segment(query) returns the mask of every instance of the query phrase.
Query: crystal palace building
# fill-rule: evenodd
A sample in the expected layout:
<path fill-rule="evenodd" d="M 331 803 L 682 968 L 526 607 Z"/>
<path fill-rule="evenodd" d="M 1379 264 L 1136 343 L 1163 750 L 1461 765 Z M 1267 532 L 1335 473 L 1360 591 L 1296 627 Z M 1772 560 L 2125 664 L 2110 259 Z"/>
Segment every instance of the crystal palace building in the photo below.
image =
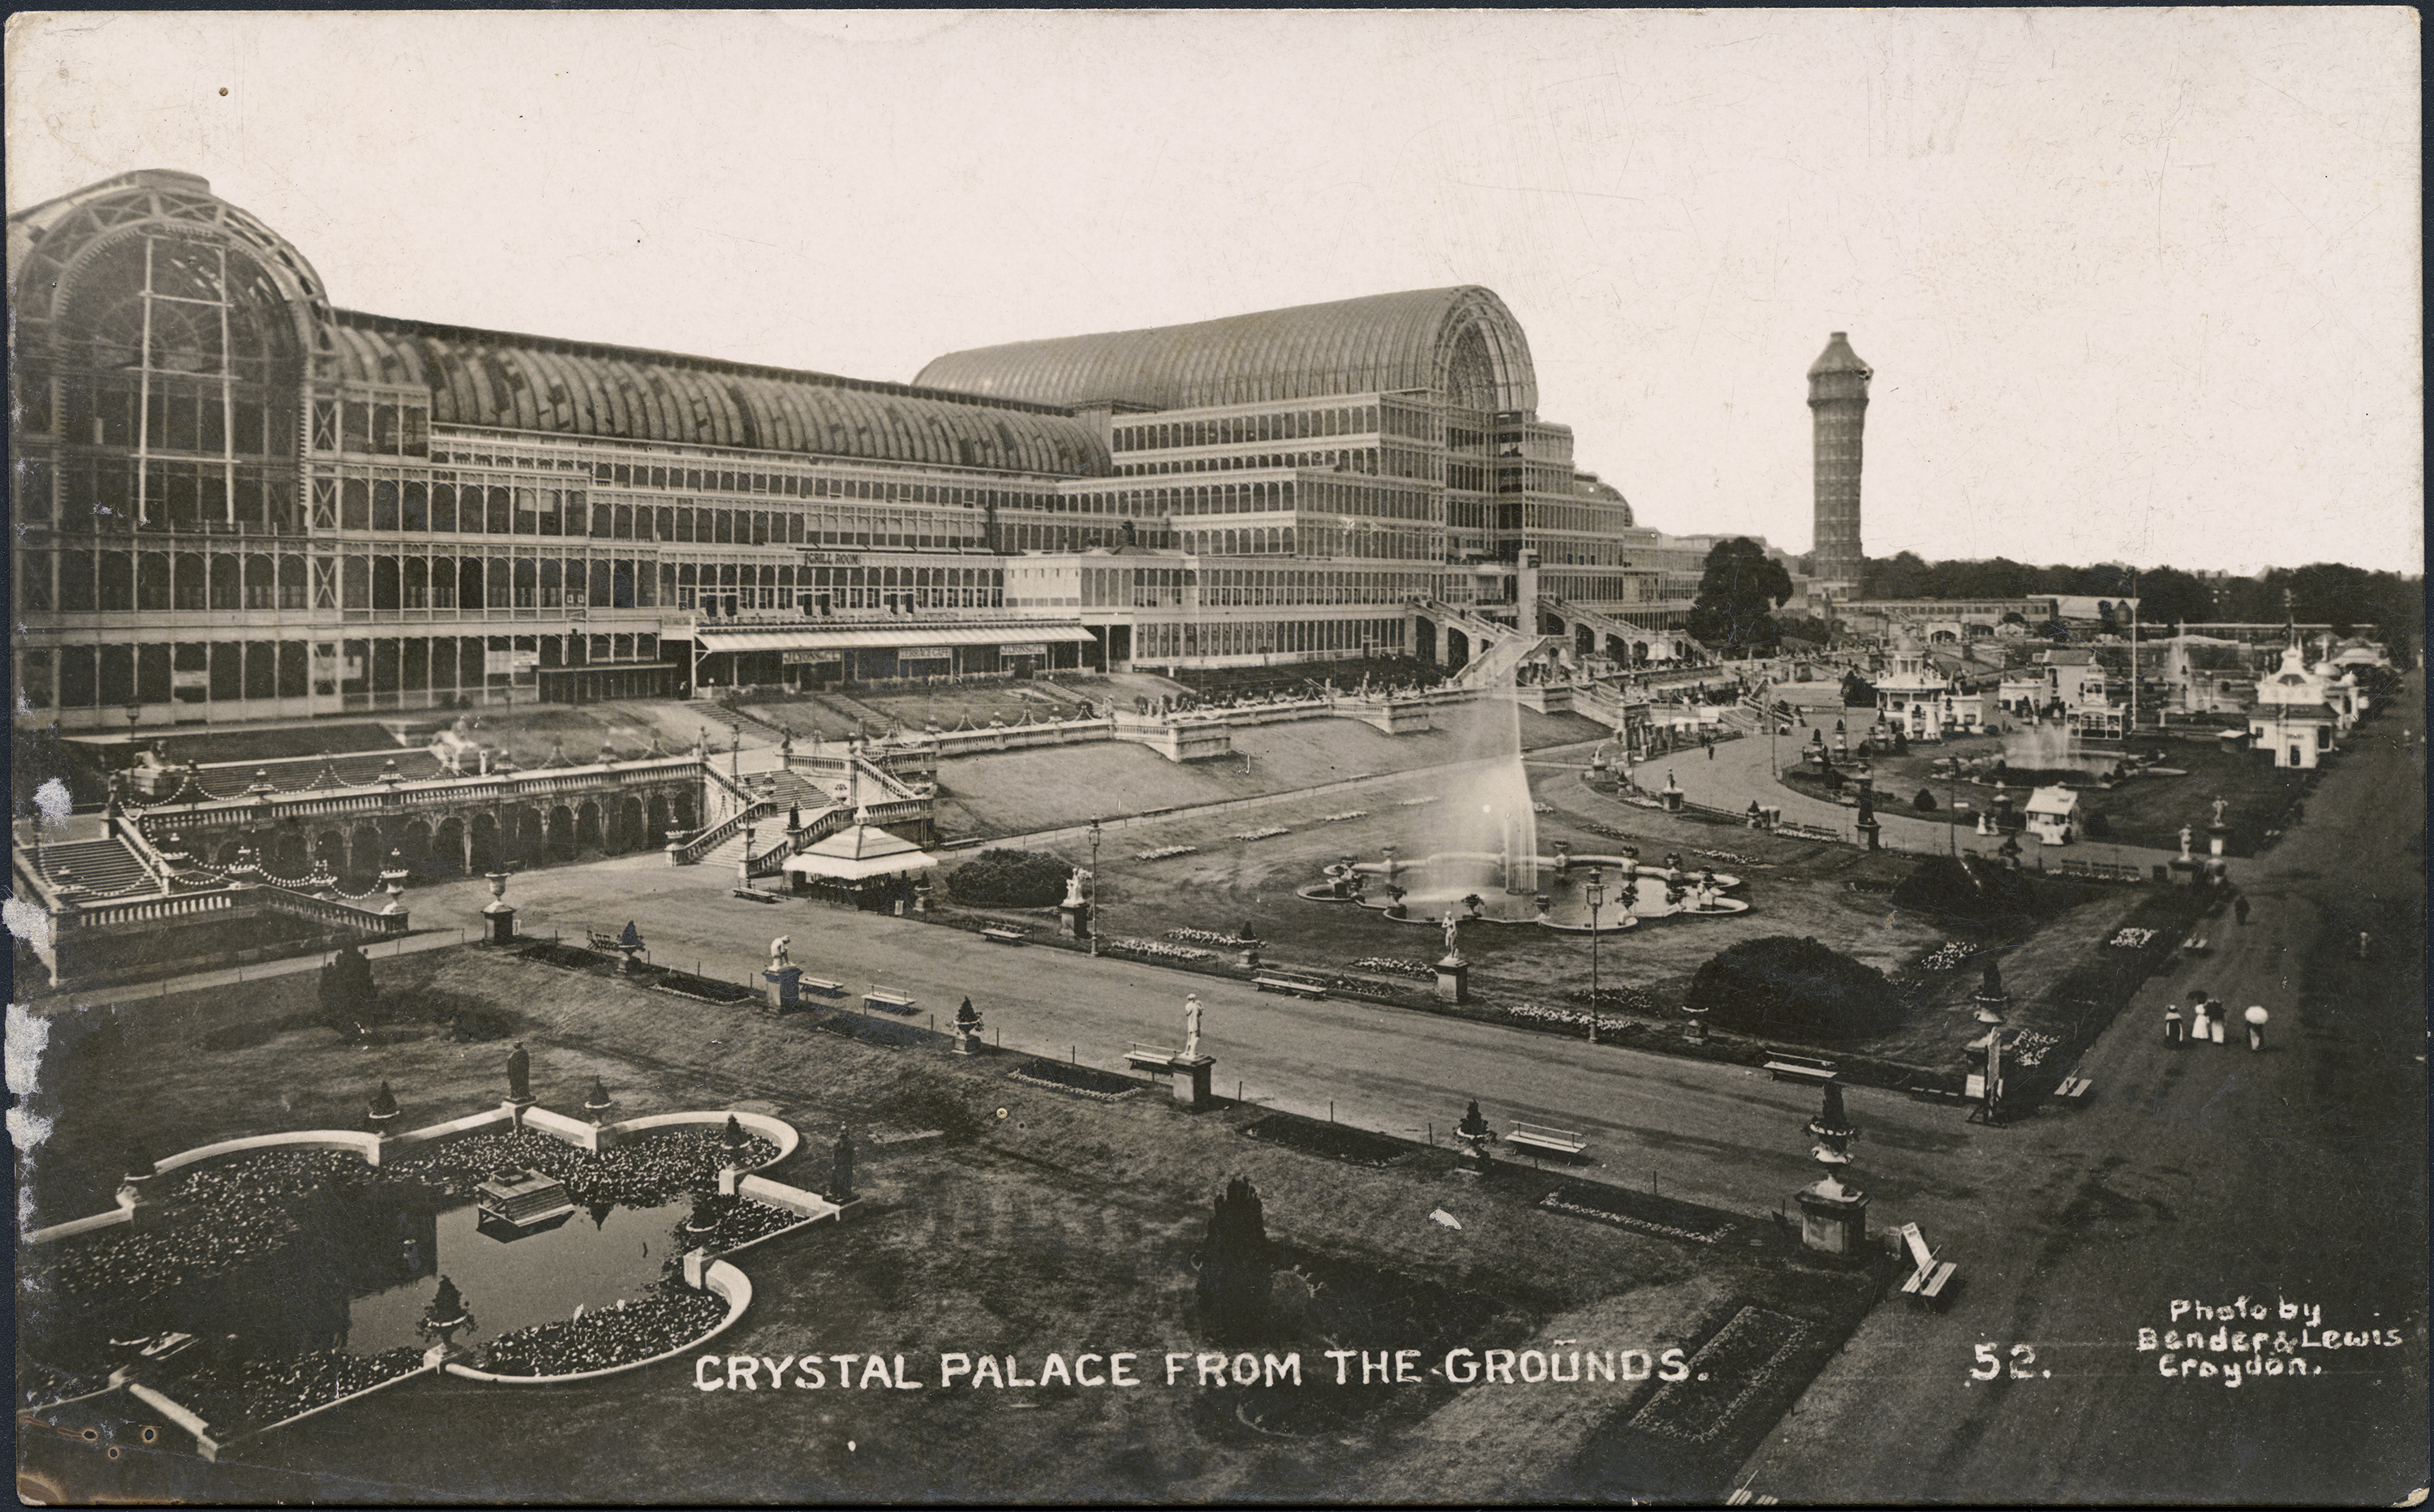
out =
<path fill-rule="evenodd" d="M 1156 330 L 1026 342 L 940 356 L 909 385 L 379 316 L 335 307 L 303 253 L 192 175 L 147 170 L 111 178 L 9 218 L 17 712 L 83 729 L 480 704 L 673 694 L 695 685 L 864 682 L 1070 668 L 1226 667 L 1400 653 L 1457 663 L 1500 625 L 1568 635 L 1600 655 L 1669 657 L 1708 540 L 1639 528 L 1620 493 L 1573 466 L 1568 430 L 1542 419 L 1526 336 L 1497 295 L 1475 286 L 1381 295 Z"/>

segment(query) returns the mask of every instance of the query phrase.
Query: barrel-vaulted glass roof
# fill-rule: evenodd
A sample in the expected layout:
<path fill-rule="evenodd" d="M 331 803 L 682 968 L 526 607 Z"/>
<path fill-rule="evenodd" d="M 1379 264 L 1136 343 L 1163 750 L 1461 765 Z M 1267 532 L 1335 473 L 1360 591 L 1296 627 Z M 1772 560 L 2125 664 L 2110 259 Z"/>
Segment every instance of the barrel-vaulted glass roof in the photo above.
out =
<path fill-rule="evenodd" d="M 1071 406 L 1114 402 L 1174 409 L 1307 399 L 1341 394 L 1430 389 L 1449 401 L 1483 411 L 1535 412 L 1536 386 L 1526 337 L 1505 304 L 1486 287 L 1460 286 L 1379 295 L 1161 328 L 1029 341 L 955 352 L 933 360 L 915 380 L 922 387 Z"/>
<path fill-rule="evenodd" d="M 340 310 L 333 317 L 341 374 L 362 382 L 422 384 L 433 394 L 433 422 L 1068 475 L 1103 475 L 1109 470 L 1106 445 L 1090 423 L 1059 408 L 815 373 L 403 320 Z"/>

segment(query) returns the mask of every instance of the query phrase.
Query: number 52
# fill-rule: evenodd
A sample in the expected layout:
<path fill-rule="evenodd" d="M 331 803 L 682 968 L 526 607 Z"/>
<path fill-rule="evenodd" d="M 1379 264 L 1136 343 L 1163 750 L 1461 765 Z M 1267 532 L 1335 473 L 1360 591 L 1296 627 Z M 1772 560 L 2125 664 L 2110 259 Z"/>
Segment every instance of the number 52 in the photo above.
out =
<path fill-rule="evenodd" d="M 1980 1342 L 1974 1347 L 1977 1366 L 1969 1371 L 1970 1379 L 1980 1381 L 1991 1381 L 2004 1375 L 2004 1367 L 1998 1355 L 1999 1346 L 1993 1342 Z M 2013 1344 L 2008 1352 L 2012 1361 L 2009 1371 L 2010 1378 L 2017 1380 L 2033 1379 L 2035 1374 L 2027 1367 L 2034 1365 L 2036 1356 L 2031 1344 Z"/>

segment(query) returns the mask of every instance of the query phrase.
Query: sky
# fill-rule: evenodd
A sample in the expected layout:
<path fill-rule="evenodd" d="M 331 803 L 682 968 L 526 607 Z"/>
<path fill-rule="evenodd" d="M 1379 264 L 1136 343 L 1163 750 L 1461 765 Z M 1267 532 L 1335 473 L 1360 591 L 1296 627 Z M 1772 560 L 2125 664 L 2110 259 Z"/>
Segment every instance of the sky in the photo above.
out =
<path fill-rule="evenodd" d="M 1837 330 L 1876 370 L 1864 437 L 1863 538 L 1868 552 L 2252 571 L 2326 559 L 2416 571 L 2424 559 L 2420 42 L 2408 10 L 1542 11 L 19 13 L 7 32 L 7 201 L 11 212 L 133 167 L 194 171 L 296 244 L 343 308 L 907 382 L 936 354 L 1005 341 L 1174 323 L 1393 290 L 1475 282 L 1498 292 L 1529 333 L 1544 417 L 1574 428 L 1577 462 L 1624 491 L 1642 523 L 1679 533 L 1743 532 L 1806 551 L 1813 511 L 1805 369 Z"/>

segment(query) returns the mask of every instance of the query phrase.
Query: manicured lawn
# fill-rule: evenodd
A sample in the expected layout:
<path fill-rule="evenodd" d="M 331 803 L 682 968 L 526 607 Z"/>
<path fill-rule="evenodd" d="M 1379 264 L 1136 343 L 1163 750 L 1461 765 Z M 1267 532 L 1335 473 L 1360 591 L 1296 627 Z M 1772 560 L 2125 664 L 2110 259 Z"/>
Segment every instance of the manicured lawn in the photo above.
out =
<path fill-rule="evenodd" d="M 1555 1178 L 1508 1166 L 1483 1182 L 1453 1174 L 1451 1152 L 1423 1146 L 1380 1169 L 1243 1136 L 1265 1110 L 1229 1106 L 1193 1116 L 1155 1096 L 1105 1104 L 1006 1079 L 1019 1058 L 865 1047 L 747 1011 L 685 1007 L 587 975 L 466 949 L 383 962 L 383 984 L 510 1005 L 535 1055 L 534 1090 L 563 1112 L 598 1075 L 627 1115 L 726 1104 L 776 1113 L 807 1131 L 806 1149 L 770 1174 L 818 1185 L 831 1129 L 856 1130 L 865 1203 L 842 1225 L 805 1230 L 738 1258 L 756 1284 L 751 1310 L 715 1353 L 820 1359 L 830 1384 L 820 1391 L 697 1391 L 689 1361 L 537 1393 L 420 1380 L 266 1438 L 214 1470 L 164 1448 L 114 1462 L 72 1459 L 94 1494 L 541 1501 L 1199 1501 L 1323 1498 L 1345 1487 L 1439 1485 L 1452 1472 L 1436 1422 L 1497 1445 L 1502 1496 L 1571 1496 L 1583 1447 L 1650 1402 L 1650 1381 L 1466 1390 L 1428 1373 L 1448 1348 L 1697 1349 L 1745 1306 L 1798 1319 L 1830 1343 L 1847 1331 L 1871 1294 L 1866 1279 L 1814 1270 L 1769 1244 L 1688 1245 L 1539 1209 Z M 494 1103 L 503 1045 L 429 1038 L 365 1049 L 309 1026 L 309 977 L 246 994 L 188 994 L 56 1027 L 40 1111 L 61 1115 L 41 1153 L 35 1201 L 49 1218 L 106 1203 L 126 1140 L 146 1136 L 173 1147 L 282 1128 L 357 1126 L 369 1084 L 387 1078 L 413 1125 Z M 1280 1266 L 1266 1352 L 1300 1354 L 1306 1401 L 1274 1389 L 1166 1385 L 1166 1351 L 1203 1352 L 1191 1266 L 1214 1190 L 1235 1174 L 1257 1184 Z M 1033 1382 L 1048 1358 L 1130 1351 L 1140 1388 L 940 1386 L 941 1353 L 989 1354 Z M 1414 1350 L 1419 1385 L 1339 1391 L 1324 1350 Z M 831 1356 L 900 1355 L 917 1391 L 842 1386 Z M 1727 1437 L 1744 1445 L 1816 1366 L 1805 1357 L 1776 1391 L 1755 1398 Z M 1691 1468 L 1706 1495 L 1733 1449 Z"/>

